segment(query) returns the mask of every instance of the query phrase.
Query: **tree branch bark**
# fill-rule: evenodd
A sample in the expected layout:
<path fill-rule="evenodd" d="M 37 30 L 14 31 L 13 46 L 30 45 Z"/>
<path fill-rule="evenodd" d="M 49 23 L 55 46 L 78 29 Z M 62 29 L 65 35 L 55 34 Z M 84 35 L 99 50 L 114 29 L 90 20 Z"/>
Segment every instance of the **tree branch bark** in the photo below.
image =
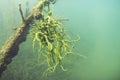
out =
<path fill-rule="evenodd" d="M 32 22 L 35 17 L 36 16 L 41 16 L 41 14 L 40 14 L 43 8 L 46 3 L 46 0 L 40 0 L 42 1 L 38 2 L 38 4 L 33 8 L 31 12 L 25 20 L 24 17 L 21 16 L 23 21 L 17 29 L 15 33 L 13 34 L 15 35 L 13 35 L 6 41 L 2 47 L 2 49 L 0 51 L 0 76 L 1 76 L 3 72 L 7 67 L 7 65 L 11 62 L 13 57 L 17 55 L 19 48 L 20 43 L 24 42 L 26 39 L 26 37 L 28 33 L 29 28 L 29 24 Z M 40 11 L 39 15 L 38 12 L 35 11 L 39 11 L 38 10 Z M 36 13 L 37 15 L 35 15 Z"/>

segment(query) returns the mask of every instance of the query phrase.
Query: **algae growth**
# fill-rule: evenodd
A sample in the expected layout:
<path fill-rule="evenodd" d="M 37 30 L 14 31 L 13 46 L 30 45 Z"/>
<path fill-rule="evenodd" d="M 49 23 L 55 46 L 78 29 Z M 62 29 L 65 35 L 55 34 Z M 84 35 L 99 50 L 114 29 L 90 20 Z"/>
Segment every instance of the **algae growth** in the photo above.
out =
<path fill-rule="evenodd" d="M 74 42 L 81 40 L 79 38 L 76 40 L 72 40 L 69 35 L 68 37 L 67 30 L 64 29 L 64 26 L 59 20 L 55 19 L 50 8 L 50 4 L 52 3 L 46 3 L 49 5 L 47 5 L 48 7 L 43 9 L 42 12 L 42 18 L 39 20 L 35 20 L 33 24 L 31 24 L 31 27 L 30 34 L 32 37 L 33 45 L 32 43 L 33 47 L 33 50 L 35 50 L 35 46 L 37 45 L 39 47 L 37 53 L 39 60 L 41 59 L 43 60 L 39 63 L 44 63 L 46 64 L 47 62 L 47 70 L 46 68 L 45 73 L 52 72 L 54 72 L 55 71 L 57 67 L 59 67 L 64 71 L 66 71 L 63 66 L 62 61 L 67 55 L 75 53 L 73 51 L 74 46 Z"/>

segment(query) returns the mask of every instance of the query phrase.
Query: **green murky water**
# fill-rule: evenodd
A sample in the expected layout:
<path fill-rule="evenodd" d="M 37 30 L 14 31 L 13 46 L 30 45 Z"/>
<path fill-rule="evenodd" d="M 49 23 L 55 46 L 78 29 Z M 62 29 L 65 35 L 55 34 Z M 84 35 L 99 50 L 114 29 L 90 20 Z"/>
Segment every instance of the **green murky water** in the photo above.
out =
<path fill-rule="evenodd" d="M 81 54 L 86 56 L 88 58 L 84 59 L 80 58 L 82 59 L 75 58 L 75 56 L 71 57 L 71 61 L 70 63 L 66 63 L 65 65 L 69 70 L 65 72 L 58 70 L 55 73 L 51 74 L 47 77 L 42 77 L 42 73 L 44 68 L 44 66 L 40 66 L 36 64 L 36 56 L 32 51 L 32 45 L 31 41 L 28 36 L 26 43 L 25 42 L 20 45 L 20 49 L 18 54 L 15 58 L 14 56 L 12 63 L 8 65 L 7 69 L 3 74 L 1 78 L 1 80 L 120 80 L 120 50 L 120 20 L 120 1 L 118 0 L 70 0 L 58 0 L 56 4 L 54 5 L 53 6 L 54 15 L 57 17 L 62 17 L 69 18 L 69 21 L 65 22 L 64 23 L 66 27 L 65 26 L 66 29 L 71 31 L 74 35 L 70 35 L 74 37 L 74 36 L 78 34 L 81 38 L 80 42 L 76 44 L 77 46 L 77 51 Z M 36 4 L 37 0 L 32 1 L 28 0 L 28 5 L 26 5 L 27 0 L 3 0 L 5 1 L 0 1 L 0 7 L 1 5 L 0 12 L 0 48 L 8 38 L 15 32 L 12 28 L 17 27 L 20 22 L 21 18 L 19 14 L 18 7 L 18 3 L 21 2 L 22 4 L 22 8 L 25 14 L 26 7 L 30 9 Z"/>

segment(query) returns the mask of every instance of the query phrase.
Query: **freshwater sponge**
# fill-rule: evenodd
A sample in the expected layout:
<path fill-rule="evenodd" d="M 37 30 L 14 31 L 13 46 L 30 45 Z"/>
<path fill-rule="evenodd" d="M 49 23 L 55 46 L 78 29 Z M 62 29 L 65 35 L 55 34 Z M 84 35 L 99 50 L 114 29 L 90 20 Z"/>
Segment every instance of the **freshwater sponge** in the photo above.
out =
<path fill-rule="evenodd" d="M 45 60 L 44 64 L 45 63 L 47 63 L 47 68 L 45 72 L 54 72 L 56 70 L 57 66 L 61 67 L 62 70 L 65 71 L 67 70 L 63 68 L 63 66 L 62 62 L 63 58 L 66 58 L 64 57 L 70 54 L 73 54 L 73 51 L 72 51 L 74 47 L 74 42 L 79 41 L 79 39 L 77 40 L 71 40 L 71 38 L 67 35 L 67 31 L 64 29 L 64 25 L 56 19 L 53 16 L 51 11 L 49 9 L 46 13 L 45 11 L 46 14 L 43 14 L 42 19 L 38 20 L 35 21 L 34 24 L 31 25 L 31 28 L 30 33 L 32 37 L 33 41 L 33 50 L 35 49 L 35 45 L 38 45 L 38 51 L 39 59 L 41 58 Z"/>

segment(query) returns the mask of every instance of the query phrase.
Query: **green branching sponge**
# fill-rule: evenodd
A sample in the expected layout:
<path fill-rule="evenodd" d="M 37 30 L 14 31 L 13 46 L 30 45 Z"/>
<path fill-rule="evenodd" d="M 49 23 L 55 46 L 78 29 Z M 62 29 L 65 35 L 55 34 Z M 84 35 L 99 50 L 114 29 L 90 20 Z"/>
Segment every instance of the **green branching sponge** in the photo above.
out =
<path fill-rule="evenodd" d="M 47 64 L 47 70 L 46 68 L 45 73 L 52 72 L 54 72 L 58 66 L 64 71 L 66 71 L 66 68 L 65 70 L 62 63 L 63 57 L 64 59 L 67 55 L 75 53 L 73 51 L 74 46 L 74 42 L 81 40 L 79 38 L 76 40 L 71 40 L 71 38 L 67 35 L 67 31 L 64 29 L 64 25 L 56 19 L 53 17 L 52 12 L 50 9 L 50 5 L 48 5 L 47 11 L 45 7 L 45 9 L 43 9 L 42 14 L 42 18 L 39 20 L 37 20 L 32 24 L 31 25 L 30 35 L 32 36 L 32 42 L 33 40 L 32 46 L 33 44 L 33 49 L 34 51 L 36 44 L 39 47 L 37 53 L 38 51 L 39 59 L 43 59 L 41 60 L 46 62 L 43 63 Z"/>

